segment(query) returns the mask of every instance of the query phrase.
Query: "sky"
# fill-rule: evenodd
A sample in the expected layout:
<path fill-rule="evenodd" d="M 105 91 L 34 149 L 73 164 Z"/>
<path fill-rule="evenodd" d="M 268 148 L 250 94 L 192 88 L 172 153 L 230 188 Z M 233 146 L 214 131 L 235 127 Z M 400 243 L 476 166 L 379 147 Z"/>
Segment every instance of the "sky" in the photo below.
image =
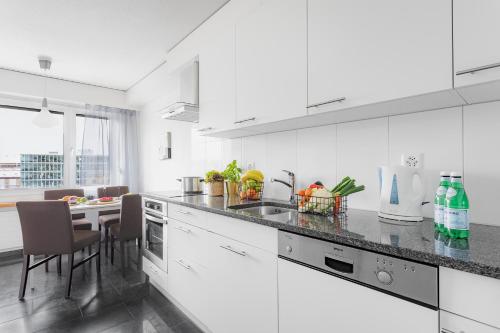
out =
<path fill-rule="evenodd" d="M 0 163 L 11 162 L 19 162 L 20 153 L 41 154 L 55 153 L 58 154 L 63 154 L 63 115 L 55 115 L 59 120 L 58 126 L 53 128 L 45 129 L 35 126 L 32 122 L 35 112 L 8 109 L 0 108 Z"/>

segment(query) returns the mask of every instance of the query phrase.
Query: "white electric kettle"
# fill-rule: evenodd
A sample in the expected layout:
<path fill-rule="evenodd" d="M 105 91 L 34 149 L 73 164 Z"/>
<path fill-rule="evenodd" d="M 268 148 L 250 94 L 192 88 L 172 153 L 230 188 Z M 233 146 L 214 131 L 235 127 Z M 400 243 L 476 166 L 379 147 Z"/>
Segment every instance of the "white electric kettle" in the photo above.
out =
<path fill-rule="evenodd" d="M 415 222 L 423 220 L 422 211 L 422 207 L 425 193 L 422 169 L 418 167 L 402 166 L 389 167 L 383 166 L 379 168 L 380 194 L 380 200 L 379 217 L 401 221 L 413 221 Z"/>

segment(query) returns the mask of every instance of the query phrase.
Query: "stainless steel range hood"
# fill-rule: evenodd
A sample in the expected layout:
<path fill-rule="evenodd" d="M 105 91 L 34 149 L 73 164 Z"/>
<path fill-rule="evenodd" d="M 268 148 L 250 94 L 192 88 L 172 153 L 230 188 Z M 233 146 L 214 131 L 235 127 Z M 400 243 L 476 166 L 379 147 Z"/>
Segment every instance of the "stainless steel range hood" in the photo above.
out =
<path fill-rule="evenodd" d="M 196 123 L 199 119 L 199 65 L 198 60 L 194 60 L 171 74 L 171 80 L 173 81 L 174 91 L 169 98 L 169 104 L 160 110 L 161 117 L 165 119 L 192 122 Z"/>

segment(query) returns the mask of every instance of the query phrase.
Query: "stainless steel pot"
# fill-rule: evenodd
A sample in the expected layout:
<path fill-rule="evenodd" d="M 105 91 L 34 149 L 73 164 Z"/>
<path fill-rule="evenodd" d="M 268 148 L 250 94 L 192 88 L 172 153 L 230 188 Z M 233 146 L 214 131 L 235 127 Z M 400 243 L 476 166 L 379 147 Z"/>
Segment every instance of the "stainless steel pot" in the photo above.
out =
<path fill-rule="evenodd" d="M 182 188 L 183 193 L 203 193 L 203 185 L 204 179 L 201 177 L 183 177 L 176 180 L 180 182 L 181 182 Z"/>

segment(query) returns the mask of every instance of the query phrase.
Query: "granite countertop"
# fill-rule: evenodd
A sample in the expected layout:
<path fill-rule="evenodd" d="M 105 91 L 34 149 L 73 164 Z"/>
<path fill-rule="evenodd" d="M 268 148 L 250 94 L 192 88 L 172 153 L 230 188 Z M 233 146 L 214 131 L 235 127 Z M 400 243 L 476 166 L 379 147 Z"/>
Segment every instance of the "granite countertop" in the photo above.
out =
<path fill-rule="evenodd" d="M 401 222 L 379 219 L 376 212 L 352 209 L 348 210 L 347 215 L 342 217 L 327 217 L 293 212 L 285 216 L 274 215 L 263 217 L 256 217 L 230 208 L 231 206 L 249 203 L 238 198 L 212 197 L 204 195 L 172 197 L 170 193 L 162 192 L 144 193 L 146 196 L 213 213 L 231 217 L 303 235 L 331 241 L 415 261 L 459 270 L 500 279 L 500 227 L 475 224 L 471 224 L 470 237 L 466 240 L 455 240 L 449 239 L 434 231 L 434 225 L 432 220 L 425 220 L 421 222 Z M 270 202 L 286 207 L 287 203 L 282 201 L 264 199 L 265 202 Z"/>

